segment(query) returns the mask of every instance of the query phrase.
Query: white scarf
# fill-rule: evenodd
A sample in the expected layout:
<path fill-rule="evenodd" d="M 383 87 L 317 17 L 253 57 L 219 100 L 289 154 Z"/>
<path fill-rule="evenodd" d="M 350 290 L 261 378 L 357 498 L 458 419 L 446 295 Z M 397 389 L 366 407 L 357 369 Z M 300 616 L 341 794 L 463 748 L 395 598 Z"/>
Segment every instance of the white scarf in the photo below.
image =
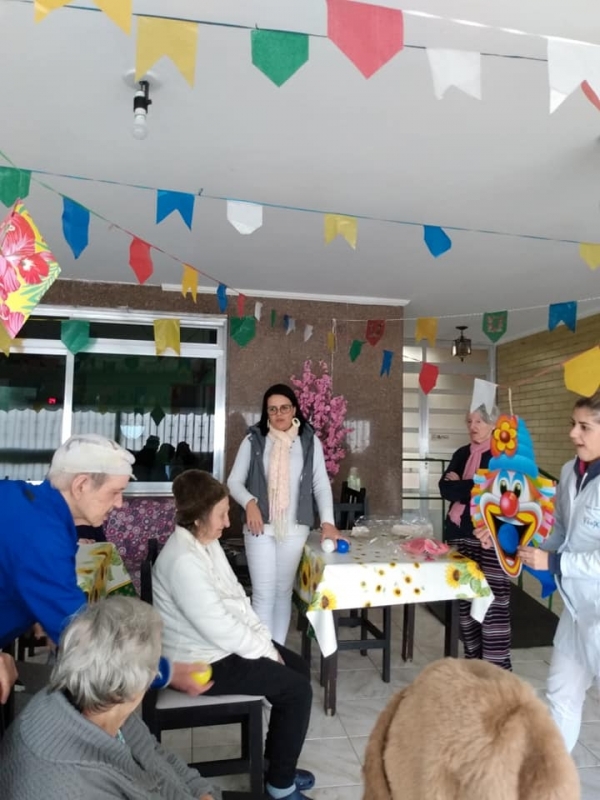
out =
<path fill-rule="evenodd" d="M 273 443 L 270 455 L 268 475 L 268 489 L 270 520 L 274 529 L 275 538 L 280 541 L 284 539 L 287 531 L 287 517 L 290 495 L 290 452 L 294 442 L 298 435 L 299 421 L 294 417 L 290 430 L 282 431 L 270 428 L 268 435 Z"/>

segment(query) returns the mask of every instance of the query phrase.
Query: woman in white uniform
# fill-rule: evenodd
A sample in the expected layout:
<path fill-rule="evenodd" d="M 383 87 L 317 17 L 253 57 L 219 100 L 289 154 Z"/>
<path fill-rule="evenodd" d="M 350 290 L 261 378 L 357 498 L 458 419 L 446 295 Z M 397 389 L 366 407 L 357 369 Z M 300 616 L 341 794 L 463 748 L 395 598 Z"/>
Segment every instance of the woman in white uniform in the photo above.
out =
<path fill-rule="evenodd" d="M 527 547 L 519 550 L 523 562 L 531 568 L 552 571 L 565 606 L 554 638 L 554 649 L 548 680 L 547 694 L 552 714 L 562 733 L 569 752 L 573 749 L 578 739 L 586 691 L 600 674 L 600 392 L 590 398 L 579 398 L 574 407 L 570 437 L 578 454 L 562 468 L 557 494 L 553 532 L 541 549 Z"/>

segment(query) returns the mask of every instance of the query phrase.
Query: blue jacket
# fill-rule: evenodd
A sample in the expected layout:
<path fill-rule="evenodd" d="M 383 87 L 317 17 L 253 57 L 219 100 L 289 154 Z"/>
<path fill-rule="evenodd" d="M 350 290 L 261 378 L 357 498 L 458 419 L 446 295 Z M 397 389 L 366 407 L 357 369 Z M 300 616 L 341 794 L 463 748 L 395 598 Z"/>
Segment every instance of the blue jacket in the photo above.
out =
<path fill-rule="evenodd" d="M 63 496 L 46 481 L 39 485 L 31 485 L 21 481 L 0 480 L 0 511 L 2 518 L 0 525 L 0 647 L 6 645 L 23 633 L 35 622 L 39 622 L 52 640 L 57 643 L 61 632 L 68 619 L 86 602 L 86 596 L 77 585 L 75 564 L 77 547 L 77 534 L 71 512 Z"/>

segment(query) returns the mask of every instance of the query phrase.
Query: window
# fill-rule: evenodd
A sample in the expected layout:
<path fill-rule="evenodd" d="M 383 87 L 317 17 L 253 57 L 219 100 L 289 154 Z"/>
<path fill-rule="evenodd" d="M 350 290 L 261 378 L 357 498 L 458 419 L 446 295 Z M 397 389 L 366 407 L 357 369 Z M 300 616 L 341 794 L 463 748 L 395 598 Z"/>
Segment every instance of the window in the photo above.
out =
<path fill-rule="evenodd" d="M 225 320 L 198 316 L 131 312 L 116 313 L 91 308 L 77 313 L 65 308 L 46 307 L 26 323 L 9 358 L 0 360 L 0 466 L 2 477 L 42 481 L 55 448 L 72 433 L 97 433 L 114 439 L 136 456 L 134 471 L 137 481 L 127 490 L 135 494 L 170 494 L 170 481 L 186 468 L 202 468 L 222 479 L 224 466 L 225 383 Z M 155 317 L 178 317 L 181 322 L 181 355 L 156 356 L 152 324 Z M 90 342 L 85 350 L 73 356 L 60 341 L 60 320 L 70 318 L 90 321 Z"/>

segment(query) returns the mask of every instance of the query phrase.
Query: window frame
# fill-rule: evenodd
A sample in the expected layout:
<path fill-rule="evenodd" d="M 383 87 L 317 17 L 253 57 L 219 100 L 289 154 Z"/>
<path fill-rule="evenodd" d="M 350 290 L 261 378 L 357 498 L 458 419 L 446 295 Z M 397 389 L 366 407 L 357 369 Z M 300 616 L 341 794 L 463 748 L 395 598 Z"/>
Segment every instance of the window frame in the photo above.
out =
<path fill-rule="evenodd" d="M 213 466 L 213 475 L 220 480 L 224 480 L 225 462 L 226 383 L 227 355 L 227 318 L 200 314 L 184 314 L 158 311 L 148 312 L 125 308 L 111 309 L 46 305 L 35 308 L 34 317 L 58 317 L 62 319 L 151 326 L 156 319 L 178 319 L 183 327 L 190 327 L 216 330 L 217 340 L 215 344 L 203 343 L 181 343 L 181 357 L 215 359 L 215 392 Z M 21 338 L 17 336 L 11 345 L 11 352 L 22 354 L 40 354 L 65 356 L 65 377 L 61 439 L 62 443 L 71 435 L 73 423 L 73 391 L 75 356 L 60 340 L 48 339 Z M 83 352 L 121 355 L 123 344 L 127 347 L 127 355 L 156 355 L 154 341 L 103 338 L 93 339 Z M 168 496 L 172 495 L 171 482 L 151 482 L 131 481 L 126 490 L 126 495 L 139 496 Z M 164 357 L 178 357 L 173 354 Z"/>

